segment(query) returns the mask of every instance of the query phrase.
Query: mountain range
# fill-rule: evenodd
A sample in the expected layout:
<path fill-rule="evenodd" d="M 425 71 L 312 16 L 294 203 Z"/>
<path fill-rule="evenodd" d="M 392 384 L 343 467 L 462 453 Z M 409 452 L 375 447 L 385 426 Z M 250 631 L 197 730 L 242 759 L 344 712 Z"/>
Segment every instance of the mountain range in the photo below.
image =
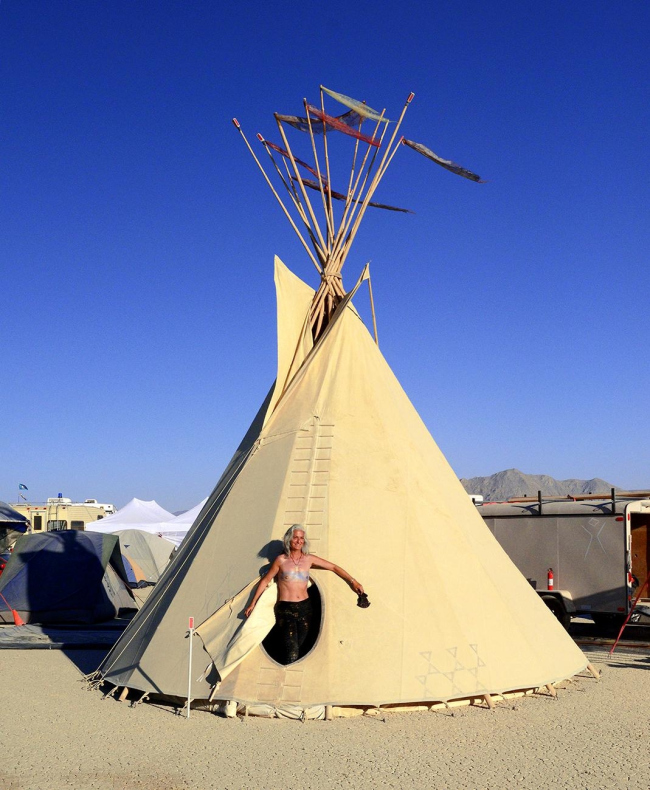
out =
<path fill-rule="evenodd" d="M 503 501 L 512 497 L 527 496 L 536 496 L 540 489 L 543 496 L 565 496 L 571 494 L 578 494 L 601 493 L 608 496 L 614 487 L 617 491 L 621 489 L 600 478 L 594 478 L 587 480 L 575 479 L 557 480 L 547 475 L 539 475 L 527 474 L 513 468 L 484 477 L 462 478 L 460 481 L 469 494 L 483 495 L 485 501 Z"/>

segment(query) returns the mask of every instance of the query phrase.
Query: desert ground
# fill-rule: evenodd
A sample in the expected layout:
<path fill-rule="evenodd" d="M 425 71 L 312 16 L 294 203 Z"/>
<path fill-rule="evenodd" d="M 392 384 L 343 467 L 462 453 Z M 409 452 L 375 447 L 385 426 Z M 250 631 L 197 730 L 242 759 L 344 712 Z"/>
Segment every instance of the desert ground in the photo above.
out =
<path fill-rule="evenodd" d="M 195 710 L 188 721 L 167 707 L 146 704 L 133 707 L 86 688 L 82 674 L 95 668 L 103 656 L 102 650 L 0 650 L 0 720 L 4 753 L 0 766 L 1 790 L 87 790 L 180 790 L 184 788 L 442 788 L 450 789 L 559 788 L 604 789 L 649 787 L 650 781 L 650 753 L 647 740 L 650 699 L 650 652 L 623 648 L 610 659 L 602 647 L 588 654 L 602 674 L 601 680 L 579 677 L 559 688 L 557 700 L 544 694 L 499 703 L 494 711 L 478 707 L 459 708 L 452 712 L 382 713 L 378 716 L 306 722 L 249 717 L 230 719 Z"/>

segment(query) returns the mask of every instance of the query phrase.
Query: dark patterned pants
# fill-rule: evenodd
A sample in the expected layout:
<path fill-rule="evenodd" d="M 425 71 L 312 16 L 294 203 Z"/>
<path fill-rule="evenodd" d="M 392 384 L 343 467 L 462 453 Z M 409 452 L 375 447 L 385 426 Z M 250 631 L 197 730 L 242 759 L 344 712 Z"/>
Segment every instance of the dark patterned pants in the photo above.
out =
<path fill-rule="evenodd" d="M 312 613 L 311 602 L 308 598 L 302 601 L 296 602 L 277 601 L 274 609 L 279 635 L 279 641 L 284 654 L 284 664 L 289 664 L 297 661 L 300 655 L 300 650 L 308 634 Z"/>

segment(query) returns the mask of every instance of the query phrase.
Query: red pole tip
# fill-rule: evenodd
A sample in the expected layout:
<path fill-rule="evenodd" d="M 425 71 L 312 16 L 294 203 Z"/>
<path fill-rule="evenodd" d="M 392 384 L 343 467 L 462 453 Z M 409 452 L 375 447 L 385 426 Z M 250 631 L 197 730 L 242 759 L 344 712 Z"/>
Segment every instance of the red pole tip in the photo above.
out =
<path fill-rule="evenodd" d="M 415 95 L 412 91 L 407 98 L 407 103 L 410 103 L 413 99 Z"/>
<path fill-rule="evenodd" d="M 401 136 L 400 141 L 401 144 L 404 144 L 405 139 L 404 136 Z"/>
<path fill-rule="evenodd" d="M 264 139 L 261 133 L 257 133 L 257 135 L 256 135 L 259 141 L 263 143 L 264 141 Z"/>
<path fill-rule="evenodd" d="M 240 124 L 236 118 L 233 118 L 232 121 L 234 125 L 237 129 L 240 129 Z"/>

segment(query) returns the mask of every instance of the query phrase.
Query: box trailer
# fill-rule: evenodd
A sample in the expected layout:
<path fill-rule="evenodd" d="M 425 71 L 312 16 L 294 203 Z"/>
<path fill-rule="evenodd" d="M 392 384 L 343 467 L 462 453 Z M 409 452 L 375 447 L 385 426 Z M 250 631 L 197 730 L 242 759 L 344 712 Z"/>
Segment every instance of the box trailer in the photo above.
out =
<path fill-rule="evenodd" d="M 540 495 L 535 501 L 531 498 L 503 503 L 488 503 L 477 507 L 487 525 L 506 552 L 560 621 L 567 627 L 572 616 L 589 615 L 597 622 L 609 622 L 623 619 L 629 611 L 632 595 L 638 584 L 644 584 L 650 567 L 648 536 L 650 521 L 650 499 L 591 498 L 544 501 Z"/>

